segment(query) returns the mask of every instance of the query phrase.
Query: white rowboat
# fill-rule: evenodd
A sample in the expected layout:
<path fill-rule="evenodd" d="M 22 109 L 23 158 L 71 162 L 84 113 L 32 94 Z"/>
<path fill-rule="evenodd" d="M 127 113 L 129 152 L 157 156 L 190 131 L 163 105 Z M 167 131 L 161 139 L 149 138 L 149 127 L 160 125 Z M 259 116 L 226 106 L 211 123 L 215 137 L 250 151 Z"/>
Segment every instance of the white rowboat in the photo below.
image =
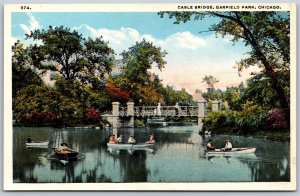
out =
<path fill-rule="evenodd" d="M 29 147 L 39 147 L 44 146 L 42 147 L 47 146 L 49 145 L 49 141 L 45 141 L 43 142 L 36 142 L 26 143 L 26 146 Z"/>
<path fill-rule="evenodd" d="M 120 149 L 140 149 L 144 148 L 153 147 L 155 143 L 139 143 L 135 144 L 123 143 L 107 143 L 107 147 L 109 148 Z"/>
<path fill-rule="evenodd" d="M 216 149 L 213 151 L 206 151 L 206 155 L 212 155 L 210 156 L 219 155 L 230 155 L 241 154 L 245 154 L 254 153 L 256 150 L 256 148 L 252 147 L 248 147 L 250 148 L 232 148 L 232 150 L 228 151 L 224 151 L 224 149 Z"/>

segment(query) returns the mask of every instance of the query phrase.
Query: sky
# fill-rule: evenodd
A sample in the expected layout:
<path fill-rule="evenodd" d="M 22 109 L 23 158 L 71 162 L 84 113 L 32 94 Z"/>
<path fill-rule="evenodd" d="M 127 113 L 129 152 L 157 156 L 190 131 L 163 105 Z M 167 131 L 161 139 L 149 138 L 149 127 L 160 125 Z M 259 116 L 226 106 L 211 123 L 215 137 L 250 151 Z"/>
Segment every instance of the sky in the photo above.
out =
<path fill-rule="evenodd" d="M 212 75 L 220 81 L 214 86 L 223 90 L 231 86 L 236 86 L 250 77 L 250 72 L 258 70 L 254 67 L 246 70 L 239 76 L 237 71 L 234 67 L 236 63 L 246 56 L 250 48 L 239 42 L 233 45 L 229 37 L 222 38 L 221 36 L 216 37 L 214 32 L 199 33 L 199 32 L 208 30 L 209 26 L 217 22 L 217 18 L 207 18 L 201 21 L 192 21 L 180 24 L 173 24 L 174 20 L 170 19 L 166 16 L 162 18 L 153 12 L 73 12 L 34 12 L 30 13 L 14 12 L 12 15 L 12 41 L 20 40 L 26 45 L 32 44 L 33 40 L 25 40 L 25 35 L 36 29 L 47 29 L 51 26 L 62 26 L 67 27 L 77 31 L 85 37 L 90 37 L 94 38 L 102 36 L 104 40 L 109 42 L 109 46 L 114 49 L 115 53 L 119 54 L 133 45 L 138 41 L 145 39 L 160 47 L 168 53 L 165 58 L 166 62 L 165 68 L 161 71 L 154 67 L 151 71 L 158 74 L 164 85 L 172 86 L 178 90 L 185 88 L 190 94 L 194 94 L 196 89 L 200 89 L 206 91 L 207 85 L 201 81 L 205 75 Z M 116 58 L 121 58 L 118 54 Z"/>

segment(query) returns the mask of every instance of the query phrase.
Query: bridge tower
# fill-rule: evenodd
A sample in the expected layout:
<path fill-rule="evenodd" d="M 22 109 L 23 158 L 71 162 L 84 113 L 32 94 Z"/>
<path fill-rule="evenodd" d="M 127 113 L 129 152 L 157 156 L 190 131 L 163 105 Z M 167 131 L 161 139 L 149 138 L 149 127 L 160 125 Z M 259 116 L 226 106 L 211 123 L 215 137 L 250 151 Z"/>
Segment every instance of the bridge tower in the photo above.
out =
<path fill-rule="evenodd" d="M 126 124 L 126 127 L 134 127 L 134 102 L 130 101 L 131 102 L 127 102 L 127 117 L 129 118 Z"/>
<path fill-rule="evenodd" d="M 112 114 L 111 119 L 112 123 L 112 127 L 115 128 L 119 127 L 119 107 L 120 103 L 118 102 L 112 102 Z"/>
<path fill-rule="evenodd" d="M 203 120 L 206 114 L 206 107 L 207 101 L 203 98 L 201 98 L 198 102 L 198 126 L 199 130 L 202 130 L 203 126 Z"/>

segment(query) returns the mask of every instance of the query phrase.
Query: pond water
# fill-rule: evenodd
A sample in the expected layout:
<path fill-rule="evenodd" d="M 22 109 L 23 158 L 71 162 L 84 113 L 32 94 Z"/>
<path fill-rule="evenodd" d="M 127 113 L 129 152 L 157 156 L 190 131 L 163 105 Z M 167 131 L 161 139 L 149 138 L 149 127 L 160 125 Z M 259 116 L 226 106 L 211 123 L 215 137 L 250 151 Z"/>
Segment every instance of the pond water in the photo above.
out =
<path fill-rule="evenodd" d="M 222 135 L 216 135 L 209 137 L 203 137 L 198 134 L 197 126 L 172 126 L 157 128 L 144 127 L 140 128 L 122 128 L 116 129 L 108 128 L 103 130 L 89 129 L 80 129 L 30 128 L 15 127 L 13 138 L 13 175 L 14 183 L 78 183 L 111 182 L 263 182 L 275 182 L 290 181 L 290 166 L 289 143 L 283 142 L 277 142 L 254 138 Z M 109 134 L 118 134 L 123 133 L 127 139 L 132 134 L 138 142 L 145 142 L 151 133 L 155 134 L 156 144 L 153 149 L 133 151 L 121 150 L 114 151 L 107 148 L 106 142 Z M 219 156 L 211 157 L 205 156 L 205 146 L 209 139 L 213 139 L 214 147 L 223 147 L 225 139 L 229 139 L 235 147 L 257 147 L 256 153 L 237 156 Z M 78 160 L 70 161 L 61 161 L 51 157 L 52 147 L 59 147 L 60 142 L 67 142 L 71 148 L 80 152 Z M 45 148 L 26 148 L 25 141 L 29 135 L 35 140 L 50 140 L 50 145 Z"/>

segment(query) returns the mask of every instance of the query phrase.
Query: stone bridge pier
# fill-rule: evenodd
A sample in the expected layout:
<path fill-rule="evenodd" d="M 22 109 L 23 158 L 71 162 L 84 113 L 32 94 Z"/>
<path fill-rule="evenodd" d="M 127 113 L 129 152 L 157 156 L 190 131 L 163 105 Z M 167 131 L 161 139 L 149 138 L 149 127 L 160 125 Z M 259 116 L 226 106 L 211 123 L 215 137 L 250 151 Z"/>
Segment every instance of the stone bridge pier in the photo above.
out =
<path fill-rule="evenodd" d="M 201 130 L 203 129 L 203 120 L 205 117 L 206 113 L 207 101 L 204 99 L 202 99 L 198 101 L 198 129 Z"/>
<path fill-rule="evenodd" d="M 112 114 L 110 117 L 110 122 L 114 128 L 121 127 L 121 126 L 126 127 L 134 127 L 134 102 L 127 102 L 127 107 L 126 114 L 125 116 L 120 114 L 120 103 L 118 102 L 113 102 L 112 105 Z M 121 116 L 123 116 L 122 120 L 121 117 Z"/>

